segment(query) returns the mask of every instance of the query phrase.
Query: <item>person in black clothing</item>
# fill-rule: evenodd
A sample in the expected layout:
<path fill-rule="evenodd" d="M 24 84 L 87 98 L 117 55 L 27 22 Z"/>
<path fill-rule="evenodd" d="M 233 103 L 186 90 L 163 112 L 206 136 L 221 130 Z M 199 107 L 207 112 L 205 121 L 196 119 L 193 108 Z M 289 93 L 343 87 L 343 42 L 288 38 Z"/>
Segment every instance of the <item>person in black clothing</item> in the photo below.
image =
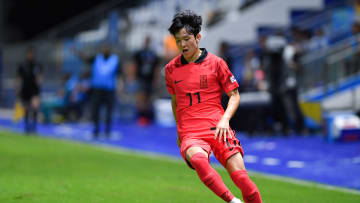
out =
<path fill-rule="evenodd" d="M 91 95 L 93 103 L 92 110 L 92 117 L 94 124 L 94 128 L 93 132 L 94 138 L 98 137 L 100 130 L 100 114 L 102 106 L 106 107 L 105 132 L 106 137 L 110 137 L 111 130 L 112 116 L 115 97 L 116 83 L 117 77 L 120 72 L 119 64 L 121 64 L 117 55 L 112 53 L 109 45 L 105 44 L 102 48 L 102 52 L 92 57 L 87 56 L 81 52 L 76 52 L 74 49 L 76 55 L 78 55 L 83 61 L 92 65 L 90 81 Z"/>
<path fill-rule="evenodd" d="M 23 104 L 25 111 L 25 130 L 26 134 L 36 132 L 37 118 L 39 108 L 40 104 L 40 87 L 42 72 L 42 66 L 35 61 L 34 51 L 31 47 L 26 50 L 26 58 L 24 62 L 20 64 L 17 70 L 17 76 L 16 91 L 17 95 L 21 100 Z"/>
<path fill-rule="evenodd" d="M 153 91 L 155 74 L 158 70 L 158 66 L 160 61 L 157 55 L 150 47 L 151 41 L 151 37 L 147 36 L 145 39 L 144 46 L 141 50 L 137 51 L 134 55 L 134 60 L 136 65 L 137 77 L 141 83 L 141 89 L 139 97 L 138 116 L 138 122 L 141 124 L 146 124 L 153 119 L 153 113 L 151 109 L 150 99 L 152 95 Z"/>
<path fill-rule="evenodd" d="M 306 133 L 305 120 L 304 116 L 301 110 L 298 99 L 298 94 L 299 84 L 302 68 L 300 61 L 300 57 L 303 55 L 303 51 L 297 41 L 293 41 L 286 46 L 284 50 L 284 57 L 286 73 L 286 77 L 285 80 L 287 104 L 289 115 L 290 121 L 292 121 L 294 130 L 298 135 Z"/>
<path fill-rule="evenodd" d="M 281 34 L 277 34 L 266 39 L 265 45 L 264 60 L 264 65 L 266 76 L 268 79 L 269 87 L 269 91 L 271 95 L 271 103 L 272 107 L 271 109 L 273 118 L 276 122 L 274 126 L 276 131 L 281 130 L 284 135 L 288 135 L 290 129 L 287 109 L 286 108 L 285 98 L 286 94 L 285 78 L 286 74 L 285 66 L 283 58 L 283 50 L 286 44 L 285 38 Z"/>

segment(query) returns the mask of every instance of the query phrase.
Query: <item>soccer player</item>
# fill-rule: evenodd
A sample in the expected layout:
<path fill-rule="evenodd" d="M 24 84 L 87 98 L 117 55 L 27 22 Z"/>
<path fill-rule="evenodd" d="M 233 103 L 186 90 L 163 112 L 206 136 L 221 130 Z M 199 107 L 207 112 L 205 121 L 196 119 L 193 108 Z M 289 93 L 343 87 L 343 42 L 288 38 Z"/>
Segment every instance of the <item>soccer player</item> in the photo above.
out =
<path fill-rule="evenodd" d="M 189 166 L 196 171 L 201 181 L 218 196 L 227 202 L 236 203 L 241 201 L 233 195 L 225 185 L 219 175 L 211 166 L 209 162 L 209 156 L 212 150 L 217 159 L 226 169 L 229 173 L 234 183 L 240 188 L 243 198 L 246 203 L 258 203 L 262 202 L 259 191 L 254 183 L 250 180 L 244 165 L 242 148 L 234 133 L 229 126 L 229 121 L 235 112 L 240 102 L 240 97 L 237 90 L 238 86 L 237 82 L 224 61 L 220 58 L 210 53 L 205 49 L 198 46 L 201 36 L 200 32 L 202 23 L 202 18 L 191 11 L 187 10 L 174 15 L 169 31 L 175 38 L 177 46 L 181 54 L 168 63 L 165 68 L 166 76 L 166 83 L 168 91 L 172 98 L 172 107 L 178 130 L 178 138 L 177 142 L 180 148 L 181 155 Z M 225 112 L 221 105 L 221 96 L 224 90 L 230 98 Z"/>

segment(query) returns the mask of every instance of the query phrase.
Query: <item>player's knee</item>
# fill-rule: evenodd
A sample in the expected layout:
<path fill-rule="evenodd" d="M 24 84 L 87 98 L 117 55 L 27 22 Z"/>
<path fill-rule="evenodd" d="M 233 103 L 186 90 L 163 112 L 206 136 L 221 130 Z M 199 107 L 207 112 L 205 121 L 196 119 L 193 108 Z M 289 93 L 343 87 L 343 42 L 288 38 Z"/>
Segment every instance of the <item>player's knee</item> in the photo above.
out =
<path fill-rule="evenodd" d="M 208 159 L 208 158 L 205 154 L 201 153 L 196 153 L 191 157 L 190 162 L 191 164 L 198 173 L 202 174 L 206 174 L 210 166 Z"/>
<path fill-rule="evenodd" d="M 201 147 L 191 147 L 187 149 L 185 155 L 187 160 L 190 162 L 192 157 L 196 154 L 201 153 L 205 155 L 207 158 L 208 154 L 208 153 L 204 151 Z"/>
<path fill-rule="evenodd" d="M 206 157 L 206 155 L 202 153 L 198 152 L 200 153 L 197 153 L 192 156 L 191 155 L 190 162 L 194 167 L 195 169 L 195 166 L 201 166 L 207 163 L 208 165 L 208 157 Z"/>
<path fill-rule="evenodd" d="M 232 156 L 228 159 L 227 159 L 225 168 L 226 168 L 229 173 L 231 173 L 235 171 L 242 170 L 246 170 L 245 167 L 244 162 L 240 153 L 238 153 Z"/>

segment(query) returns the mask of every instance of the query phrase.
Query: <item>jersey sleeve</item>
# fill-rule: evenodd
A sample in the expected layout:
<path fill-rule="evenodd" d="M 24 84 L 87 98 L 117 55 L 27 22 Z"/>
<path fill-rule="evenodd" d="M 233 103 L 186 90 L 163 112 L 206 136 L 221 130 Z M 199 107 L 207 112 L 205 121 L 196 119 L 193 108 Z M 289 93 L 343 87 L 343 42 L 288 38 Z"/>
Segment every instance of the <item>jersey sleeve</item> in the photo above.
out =
<path fill-rule="evenodd" d="M 165 76 L 167 89 L 169 94 L 174 95 L 175 93 L 174 86 L 173 88 L 173 83 L 171 79 L 171 73 L 172 75 L 171 67 L 167 65 L 165 68 Z"/>
<path fill-rule="evenodd" d="M 234 76 L 229 69 L 225 61 L 221 59 L 218 63 L 218 68 L 217 75 L 219 82 L 226 93 L 227 93 L 239 87 L 239 86 Z"/>

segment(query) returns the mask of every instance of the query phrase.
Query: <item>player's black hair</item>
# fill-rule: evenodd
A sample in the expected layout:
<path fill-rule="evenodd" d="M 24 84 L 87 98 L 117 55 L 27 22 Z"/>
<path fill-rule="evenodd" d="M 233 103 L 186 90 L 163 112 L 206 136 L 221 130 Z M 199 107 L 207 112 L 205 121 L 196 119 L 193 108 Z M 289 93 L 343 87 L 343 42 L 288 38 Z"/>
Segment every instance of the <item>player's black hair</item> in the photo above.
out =
<path fill-rule="evenodd" d="M 186 11 L 182 11 L 176 14 L 175 15 L 172 21 L 172 23 L 168 30 L 174 37 L 175 35 L 175 34 L 183 28 L 185 28 L 187 32 L 194 35 L 195 37 L 199 32 L 200 34 L 202 22 L 202 17 L 194 13 L 193 11 L 189 10 L 184 10 Z"/>

